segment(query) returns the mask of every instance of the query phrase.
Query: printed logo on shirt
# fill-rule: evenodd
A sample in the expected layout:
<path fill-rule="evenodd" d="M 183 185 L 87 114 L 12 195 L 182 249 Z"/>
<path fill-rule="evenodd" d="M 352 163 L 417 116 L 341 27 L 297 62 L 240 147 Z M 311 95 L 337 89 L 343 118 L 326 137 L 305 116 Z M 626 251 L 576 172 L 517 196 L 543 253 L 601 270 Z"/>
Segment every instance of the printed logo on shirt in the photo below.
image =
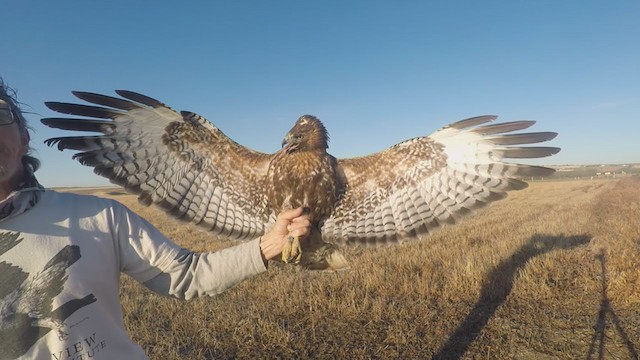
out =
<path fill-rule="evenodd" d="M 106 348 L 106 340 L 97 340 L 96 333 L 93 333 L 92 335 L 82 340 L 72 344 L 63 350 L 52 354 L 52 358 L 56 360 L 84 360 L 92 358 L 103 349 Z"/>
<path fill-rule="evenodd" d="M 46 263 L 40 271 L 30 278 L 28 273 L 19 267 L 0 260 L 0 349 L 0 360 L 13 359 L 25 354 L 38 340 L 53 330 L 62 342 L 68 337 L 65 320 L 76 311 L 96 301 L 95 295 L 91 294 L 79 299 L 73 299 L 52 310 L 52 301 L 63 289 L 64 285 L 68 278 L 67 269 L 81 258 L 80 249 L 77 245 L 68 245 L 63 248 Z M 5 232 L 0 234 L 0 257 L 23 241 L 19 233 L 11 233 Z"/>

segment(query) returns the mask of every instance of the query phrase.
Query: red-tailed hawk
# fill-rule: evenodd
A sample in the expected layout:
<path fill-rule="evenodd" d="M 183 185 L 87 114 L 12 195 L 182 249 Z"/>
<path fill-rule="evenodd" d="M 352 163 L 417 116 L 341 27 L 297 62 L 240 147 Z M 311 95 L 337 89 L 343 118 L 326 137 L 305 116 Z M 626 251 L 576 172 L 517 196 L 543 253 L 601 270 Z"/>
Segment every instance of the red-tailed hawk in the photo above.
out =
<path fill-rule="evenodd" d="M 310 115 L 301 116 L 285 137 L 282 149 L 273 155 L 252 150 L 233 141 L 206 119 L 192 112 L 177 112 L 155 99 L 129 91 L 117 91 L 119 98 L 84 92 L 72 92 L 79 98 L 95 105 L 85 105 L 51 102 L 45 104 L 57 112 L 93 118 L 42 118 L 44 125 L 65 130 L 97 132 L 98 136 L 73 136 L 48 139 L 46 144 L 81 151 L 73 156 L 83 164 L 94 167 L 94 171 L 139 196 L 140 203 L 157 205 L 176 218 L 194 223 L 224 237 L 238 239 L 249 239 L 262 235 L 282 209 L 303 206 L 309 208 L 314 227 L 311 234 L 302 244 L 302 258 L 296 257 L 305 268 L 343 268 L 347 263 L 337 250 L 340 245 L 381 246 L 419 238 L 443 224 L 454 224 L 467 214 L 505 196 L 507 191 L 526 188 L 527 184 L 517 178 L 550 175 L 553 169 L 503 162 L 508 158 L 535 158 L 553 155 L 561 149 L 553 147 L 523 147 L 519 145 L 543 142 L 554 138 L 558 134 L 549 132 L 506 134 L 531 127 L 535 121 L 520 121 L 490 124 L 497 116 L 480 116 L 453 123 L 427 136 L 410 139 L 377 153 L 362 157 L 337 159 L 327 153 L 329 135 L 320 120 Z M 288 248 L 283 260 L 290 260 Z"/>

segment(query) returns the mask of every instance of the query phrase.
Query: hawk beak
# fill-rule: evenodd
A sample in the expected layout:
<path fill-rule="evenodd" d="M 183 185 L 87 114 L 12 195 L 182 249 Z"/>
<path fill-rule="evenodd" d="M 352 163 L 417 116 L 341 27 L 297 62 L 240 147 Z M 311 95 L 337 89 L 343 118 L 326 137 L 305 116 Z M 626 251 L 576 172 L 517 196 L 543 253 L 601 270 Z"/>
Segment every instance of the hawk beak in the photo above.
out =
<path fill-rule="evenodd" d="M 283 153 L 288 153 L 292 151 L 296 148 L 298 147 L 299 143 L 293 140 L 293 139 L 290 133 L 287 133 L 281 144 Z"/>

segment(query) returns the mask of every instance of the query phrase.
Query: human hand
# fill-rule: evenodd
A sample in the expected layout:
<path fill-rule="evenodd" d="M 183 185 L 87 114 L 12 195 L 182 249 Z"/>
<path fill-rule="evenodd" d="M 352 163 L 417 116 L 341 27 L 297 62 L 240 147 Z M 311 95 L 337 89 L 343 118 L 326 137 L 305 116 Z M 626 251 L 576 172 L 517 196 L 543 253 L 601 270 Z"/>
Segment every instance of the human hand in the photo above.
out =
<path fill-rule="evenodd" d="M 302 207 L 296 209 L 283 211 L 278 216 L 275 224 L 271 230 L 261 237 L 260 244 L 261 252 L 265 260 L 269 260 L 280 254 L 289 236 L 304 238 L 310 233 L 311 224 L 307 215 L 305 215 Z"/>

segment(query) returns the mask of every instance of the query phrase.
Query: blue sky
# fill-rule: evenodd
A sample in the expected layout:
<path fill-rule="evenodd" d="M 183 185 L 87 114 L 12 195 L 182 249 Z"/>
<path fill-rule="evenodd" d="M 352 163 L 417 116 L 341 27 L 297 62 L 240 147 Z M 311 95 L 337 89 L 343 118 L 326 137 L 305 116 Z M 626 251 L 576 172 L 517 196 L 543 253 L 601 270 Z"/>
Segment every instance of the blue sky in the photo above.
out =
<path fill-rule="evenodd" d="M 331 134 L 330 152 L 337 157 L 359 156 L 384 149 L 408 138 L 428 134 L 448 123 L 474 115 L 495 114 L 502 120 L 537 119 L 535 130 L 560 132 L 559 137 L 549 144 L 564 148 L 558 155 L 533 163 L 550 164 L 640 163 L 640 2 L 636 1 L 313 1 L 55 1 L 16 1 L 3 9 L 0 74 L 7 83 L 18 90 L 19 99 L 29 106 L 34 148 L 43 165 L 38 177 L 45 186 L 103 186 L 109 183 L 70 159 L 72 154 L 44 147 L 43 140 L 63 133 L 40 125 L 39 118 L 55 116 L 42 102 L 73 100 L 71 89 L 112 94 L 114 89 L 128 89 L 150 95 L 179 110 L 191 110 L 206 117 L 237 142 L 263 152 L 276 152 L 283 136 L 300 114 L 313 114 L 322 119 Z"/>

